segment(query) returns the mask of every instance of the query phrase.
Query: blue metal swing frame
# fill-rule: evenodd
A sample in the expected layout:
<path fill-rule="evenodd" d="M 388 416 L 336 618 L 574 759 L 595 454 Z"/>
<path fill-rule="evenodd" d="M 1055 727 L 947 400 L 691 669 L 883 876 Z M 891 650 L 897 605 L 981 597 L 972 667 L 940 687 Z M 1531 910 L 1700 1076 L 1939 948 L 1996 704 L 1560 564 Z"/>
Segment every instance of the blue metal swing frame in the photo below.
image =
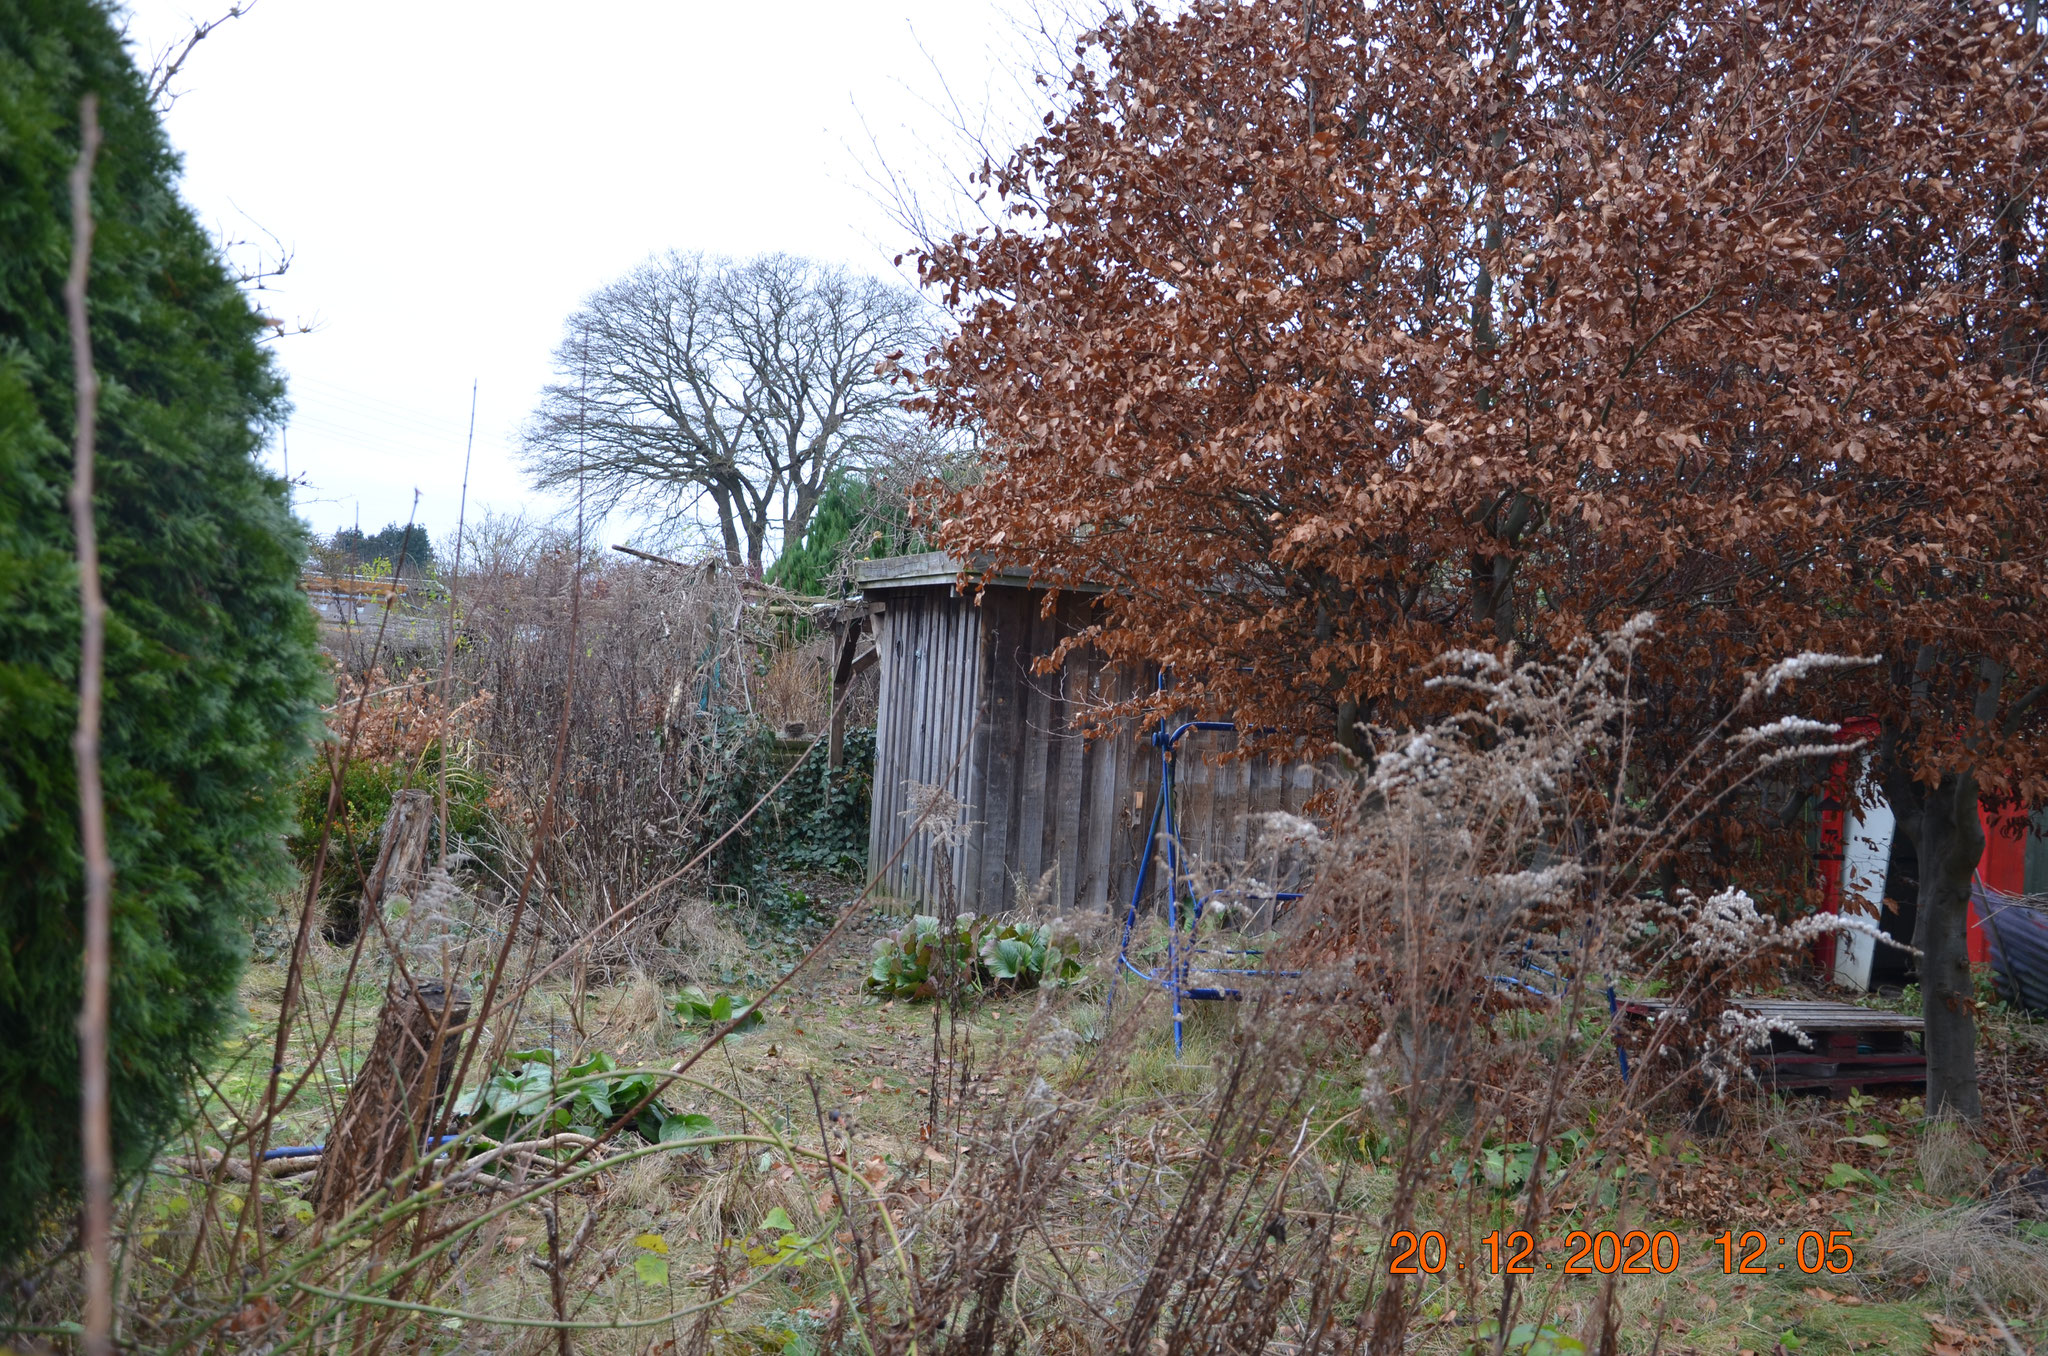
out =
<path fill-rule="evenodd" d="M 1176 1059 L 1183 1053 L 1185 1001 L 1235 1001 L 1244 996 L 1236 985 L 1247 979 L 1295 979 L 1302 972 L 1264 969 L 1258 959 L 1264 954 L 1260 948 L 1203 945 L 1199 937 L 1204 910 L 1215 895 L 1200 896 L 1182 870 L 1184 851 L 1179 836 L 1174 800 L 1178 746 L 1191 731 L 1236 732 L 1235 722 L 1192 720 L 1173 726 L 1162 720 L 1150 738 L 1159 753 L 1161 771 L 1160 790 L 1146 835 L 1140 869 L 1128 905 L 1119 946 L 1119 972 L 1112 984 L 1108 1002 L 1114 1004 L 1116 984 L 1124 972 L 1165 989 L 1171 998 Z M 1147 969 L 1132 958 L 1129 948 L 1152 867 L 1162 848 L 1165 856 L 1168 935 L 1166 963 L 1162 969 Z M 1300 892 L 1273 892 L 1275 907 L 1300 899 Z M 1199 960 L 1213 959 L 1240 964 L 1196 965 Z"/>
<path fill-rule="evenodd" d="M 1235 722 L 1191 720 L 1175 726 L 1162 720 L 1149 740 L 1160 751 L 1160 790 L 1148 828 L 1139 872 L 1129 901 L 1119 944 L 1118 967 L 1107 1001 L 1112 1008 L 1123 972 L 1165 989 L 1171 1000 L 1176 1060 L 1183 1055 L 1185 1001 L 1239 1001 L 1244 995 L 1235 983 L 1248 979 L 1291 980 L 1300 978 L 1302 971 L 1266 969 L 1258 962 L 1264 950 L 1246 946 L 1215 948 L 1200 943 L 1200 926 L 1205 909 L 1214 896 L 1200 896 L 1182 870 L 1183 853 L 1174 805 L 1178 746 L 1191 731 L 1236 733 Z M 1167 875 L 1168 952 L 1164 969 L 1147 969 L 1132 958 L 1129 949 L 1153 863 L 1163 848 Z M 1548 986 L 1508 973 L 1490 977 L 1497 989 L 1551 999 L 1566 976 L 1540 963 L 1533 942 L 1526 941 L 1509 966 L 1552 981 Z M 1616 1051 L 1623 1080 L 1631 1074 L 1627 1052 L 1617 1038 Z M 1302 893 L 1273 891 L 1274 908 L 1303 898 Z M 1604 986 L 1611 1017 L 1620 1009 L 1614 985 Z M 1243 963 L 1238 965 L 1196 965 L 1205 956 Z"/>

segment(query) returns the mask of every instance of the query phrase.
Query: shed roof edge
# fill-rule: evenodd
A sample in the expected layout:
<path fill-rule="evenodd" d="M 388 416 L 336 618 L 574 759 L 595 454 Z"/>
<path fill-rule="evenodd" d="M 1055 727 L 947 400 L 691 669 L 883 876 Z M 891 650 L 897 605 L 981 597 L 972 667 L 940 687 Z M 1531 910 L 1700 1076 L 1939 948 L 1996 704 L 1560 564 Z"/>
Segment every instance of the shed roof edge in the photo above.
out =
<path fill-rule="evenodd" d="M 985 563 L 971 561 L 965 565 L 947 552 L 937 551 L 922 554 L 853 562 L 851 573 L 865 594 L 891 589 L 954 584 L 964 570 L 974 581 L 988 586 L 1049 588 L 1055 585 L 1042 579 L 1035 582 L 1028 570 L 1009 568 L 990 573 Z M 1084 582 L 1058 584 L 1060 588 L 1070 591 L 1092 593 L 1106 591 L 1102 585 Z"/>

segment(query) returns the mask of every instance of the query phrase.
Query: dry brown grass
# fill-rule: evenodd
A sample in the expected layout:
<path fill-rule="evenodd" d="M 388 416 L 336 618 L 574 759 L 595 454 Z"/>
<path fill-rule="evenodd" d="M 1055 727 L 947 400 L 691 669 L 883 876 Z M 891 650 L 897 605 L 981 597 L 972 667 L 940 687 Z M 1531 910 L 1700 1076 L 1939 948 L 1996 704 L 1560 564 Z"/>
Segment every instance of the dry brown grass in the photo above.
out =
<path fill-rule="evenodd" d="M 1973 1197 L 1981 1195 L 1989 1177 L 1988 1156 L 1969 1129 L 1953 1118 L 1941 1117 L 1927 1122 L 1918 1146 L 1918 1162 L 1925 1190 L 1931 1195 L 1942 1198 Z"/>
<path fill-rule="evenodd" d="M 831 679 L 836 656 L 831 633 L 817 633 L 802 642 L 777 651 L 754 691 L 755 713 L 777 732 L 794 723 L 801 723 L 809 735 L 823 731 L 832 706 Z"/>
<path fill-rule="evenodd" d="M 1885 1278 L 1900 1285 L 1935 1287 L 1982 1298 L 2012 1313 L 2048 1307 L 2048 1240 L 2024 1231 L 2002 1203 L 1979 1201 L 1924 1213 L 1912 1213 L 1879 1228 L 1864 1245 L 1876 1259 Z"/>

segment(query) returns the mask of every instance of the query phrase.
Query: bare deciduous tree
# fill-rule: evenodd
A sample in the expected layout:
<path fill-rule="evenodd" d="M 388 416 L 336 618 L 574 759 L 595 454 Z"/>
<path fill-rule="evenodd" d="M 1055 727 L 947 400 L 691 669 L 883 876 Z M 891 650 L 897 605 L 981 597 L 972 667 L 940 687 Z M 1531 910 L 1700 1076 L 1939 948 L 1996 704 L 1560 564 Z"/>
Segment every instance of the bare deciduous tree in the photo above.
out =
<path fill-rule="evenodd" d="M 800 538 L 832 472 L 859 463 L 902 423 L 896 394 L 878 368 L 893 354 L 924 350 L 934 335 L 921 301 L 911 290 L 779 253 L 738 262 L 673 252 L 654 258 L 593 294 L 569 319 L 556 359 L 561 379 L 548 387 L 524 434 L 525 465 L 537 488 L 583 485 L 591 503 L 648 515 L 668 529 L 694 530 L 707 500 L 714 511 L 726 559 L 758 569 L 772 544 Z"/>

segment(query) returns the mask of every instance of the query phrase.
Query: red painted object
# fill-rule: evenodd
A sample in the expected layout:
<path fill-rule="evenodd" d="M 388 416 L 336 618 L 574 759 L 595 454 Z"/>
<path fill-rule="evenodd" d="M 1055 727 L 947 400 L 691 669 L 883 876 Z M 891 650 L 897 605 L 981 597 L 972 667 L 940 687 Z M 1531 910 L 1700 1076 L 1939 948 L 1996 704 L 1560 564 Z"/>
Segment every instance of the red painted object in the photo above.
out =
<path fill-rule="evenodd" d="M 1988 811 L 1980 807 L 1979 814 L 1987 844 L 1978 871 L 1979 879 L 1987 886 L 2010 895 L 2024 894 L 2026 836 L 2030 823 L 2029 817 L 2020 810 Z M 1968 954 L 1973 964 L 1990 961 L 1989 944 L 1984 935 L 1974 901 L 1969 915 Z"/>

